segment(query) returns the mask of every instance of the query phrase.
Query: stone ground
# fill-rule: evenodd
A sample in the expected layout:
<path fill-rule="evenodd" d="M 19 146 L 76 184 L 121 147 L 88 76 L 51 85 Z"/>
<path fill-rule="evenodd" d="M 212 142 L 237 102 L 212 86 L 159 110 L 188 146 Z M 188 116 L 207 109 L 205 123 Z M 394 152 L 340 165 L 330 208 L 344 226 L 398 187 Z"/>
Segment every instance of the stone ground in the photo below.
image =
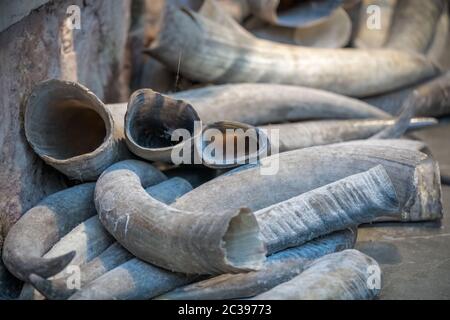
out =
<path fill-rule="evenodd" d="M 381 299 L 389 300 L 396 299 L 450 299 L 450 186 L 442 186 L 443 195 L 444 217 L 441 222 L 411 223 L 388 223 L 369 225 L 360 228 L 356 248 L 376 259 L 380 264 L 383 274 L 383 281 Z M 414 136 L 426 142 L 434 156 L 438 161 L 442 172 L 450 173 L 450 121 L 446 121 L 437 127 L 416 132 Z"/>

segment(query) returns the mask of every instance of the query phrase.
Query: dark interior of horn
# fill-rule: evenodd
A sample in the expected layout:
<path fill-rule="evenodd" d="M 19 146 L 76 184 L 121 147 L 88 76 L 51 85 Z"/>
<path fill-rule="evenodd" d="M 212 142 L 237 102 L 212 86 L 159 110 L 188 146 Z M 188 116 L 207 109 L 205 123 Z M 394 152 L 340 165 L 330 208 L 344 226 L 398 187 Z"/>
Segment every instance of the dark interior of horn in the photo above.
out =
<path fill-rule="evenodd" d="M 25 121 L 26 134 L 29 141 L 40 155 L 50 157 L 59 160 L 67 159 L 95 151 L 104 141 L 111 130 L 111 124 L 107 121 L 108 117 L 103 105 L 94 97 L 87 95 L 84 89 L 76 86 L 63 84 L 54 84 L 50 85 L 44 85 L 41 89 L 37 90 L 28 103 Z"/>

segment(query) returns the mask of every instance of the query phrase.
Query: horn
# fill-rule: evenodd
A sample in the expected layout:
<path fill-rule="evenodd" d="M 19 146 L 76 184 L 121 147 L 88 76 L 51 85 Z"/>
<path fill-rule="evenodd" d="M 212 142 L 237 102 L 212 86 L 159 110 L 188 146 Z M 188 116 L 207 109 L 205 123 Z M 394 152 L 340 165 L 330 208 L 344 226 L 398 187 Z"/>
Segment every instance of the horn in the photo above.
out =
<path fill-rule="evenodd" d="M 269 135 L 272 130 L 279 130 L 279 137 L 278 141 L 275 139 L 271 140 L 272 150 L 279 150 L 279 152 L 283 152 L 315 146 L 324 145 L 354 140 L 360 140 L 369 138 L 396 123 L 395 119 L 364 119 L 360 120 L 332 120 L 308 121 L 293 123 L 278 124 L 259 127 Z M 435 125 L 439 122 L 434 118 L 412 118 L 408 128 L 413 130 Z"/>
<path fill-rule="evenodd" d="M 77 251 L 76 258 L 72 261 L 72 265 L 80 266 L 81 282 L 82 286 L 117 266 L 132 258 L 132 256 L 115 241 L 102 225 L 97 216 L 93 216 L 79 225 L 58 242 L 54 246 L 44 257 L 45 258 L 49 256 L 54 257 L 63 254 L 69 249 Z M 68 299 L 75 291 L 68 289 L 67 280 L 71 275 L 64 270 L 54 276 L 49 280 L 42 281 L 38 275 L 34 275 L 33 281 L 30 277 L 30 282 L 46 297 L 50 299 Z M 172 203 L 175 199 L 191 190 L 191 186 L 186 180 L 176 177 L 146 188 L 146 192 L 156 199 L 167 204 Z M 39 294 L 31 288 L 26 288 L 22 292 L 21 299 L 34 299 L 39 298 Z"/>
<path fill-rule="evenodd" d="M 398 0 L 394 15 L 389 37 L 384 47 L 421 53 L 425 53 L 433 39 L 436 26 L 445 7 L 444 5 L 445 1 L 441 0 L 419 1 L 421 0 Z"/>
<path fill-rule="evenodd" d="M 317 239 L 315 239 L 300 246 L 284 250 L 268 257 L 263 268 L 259 271 L 254 271 L 246 273 L 232 274 L 224 274 L 191 284 L 174 290 L 155 298 L 159 300 L 211 300 L 245 298 L 251 297 L 262 293 L 276 286 L 281 283 L 285 282 L 300 274 L 311 260 L 319 258 L 325 255 L 347 249 L 353 248 L 356 238 L 356 228 L 336 232 Z"/>
<path fill-rule="evenodd" d="M 105 106 L 90 90 L 78 83 L 56 80 L 47 80 L 34 87 L 26 103 L 25 120 L 25 131 L 26 137 L 33 149 L 46 163 L 55 168 L 70 178 L 85 181 L 93 181 L 100 175 L 103 170 L 113 163 L 128 156 L 127 148 L 123 143 L 123 115 L 125 111 L 125 104 Z"/>
<path fill-rule="evenodd" d="M 178 92 L 170 96 L 174 99 L 183 100 L 192 105 L 198 115 L 205 124 L 224 120 L 241 122 L 253 125 L 260 125 L 293 121 L 317 119 L 350 119 L 373 118 L 390 118 L 391 116 L 375 107 L 361 101 L 326 91 L 302 87 L 273 84 L 259 84 L 244 83 L 240 84 L 220 85 Z M 149 90 L 145 93 L 149 95 L 149 101 L 156 99 Z"/>
<path fill-rule="evenodd" d="M 256 38 L 235 30 L 241 27 L 229 28 L 188 9 L 180 10 L 168 5 L 164 18 L 163 26 L 158 36 L 149 49 L 149 53 L 172 69 L 179 70 L 184 75 L 193 80 L 210 83 L 267 82 L 312 87 L 352 96 L 361 97 L 378 94 L 406 86 L 436 74 L 438 70 L 423 57 L 405 52 L 394 50 L 330 49 L 309 48 L 280 44 Z M 180 55 L 180 47 L 184 51 Z"/>
<path fill-rule="evenodd" d="M 384 95 L 375 96 L 365 100 L 369 103 L 392 114 L 397 114 L 402 106 L 410 99 L 415 106 L 415 116 L 425 116 L 438 117 L 448 115 L 450 114 L 450 71 L 441 76 L 416 86 L 410 87 Z"/>
<path fill-rule="evenodd" d="M 363 300 L 376 298 L 379 294 L 380 290 L 375 288 L 371 288 L 368 284 L 368 272 L 369 268 L 374 268 L 374 270 L 380 270 L 378 263 L 370 257 L 356 250 L 350 249 L 341 252 L 330 254 L 318 259 L 309 265 L 309 267 L 299 275 L 291 280 L 281 284 L 266 292 L 254 297 L 255 300 L 332 300 L 340 299 L 345 300 Z"/>
<path fill-rule="evenodd" d="M 261 229 L 262 238 L 266 246 L 268 254 L 280 251 L 287 248 L 300 245 L 315 238 L 340 230 L 351 227 L 356 227 L 360 224 L 372 222 L 375 218 L 386 215 L 398 213 L 398 202 L 394 187 L 385 169 L 380 165 L 365 172 L 353 175 L 316 189 L 299 195 L 256 212 L 255 214 Z"/>
<path fill-rule="evenodd" d="M 33 208 L 26 212 L 10 230 L 5 240 L 3 251 L 3 261 L 10 272 L 23 281 L 28 281 L 28 276 L 33 273 L 45 278 L 49 277 L 61 271 L 73 258 L 74 254 L 65 248 L 64 256 L 47 259 L 42 257 L 56 243 L 65 235 L 79 224 L 96 214 L 94 203 L 94 183 L 86 183 L 56 193 L 46 198 Z M 162 173 L 152 167 L 150 167 L 147 176 L 149 183 L 155 184 L 166 178 Z"/>
<path fill-rule="evenodd" d="M 202 185 L 181 197 L 171 206 L 177 209 L 190 211 L 197 210 L 212 212 L 218 210 L 227 210 L 244 205 L 255 211 L 325 185 L 354 174 L 369 170 L 377 165 L 383 165 L 394 185 L 401 209 L 395 219 L 403 221 L 418 221 L 440 219 L 442 215 L 441 190 L 438 165 L 431 157 L 415 149 L 408 147 L 412 144 L 419 147 L 424 144 L 401 140 L 397 143 L 391 140 L 369 140 L 314 147 L 285 152 L 262 159 L 258 166 L 249 166 L 218 177 Z M 254 195 L 265 195 L 260 197 Z"/>
<path fill-rule="evenodd" d="M 96 184 L 95 201 L 100 220 L 108 231 L 115 237 L 118 242 L 137 257 L 143 260 L 172 271 L 195 274 L 213 274 L 227 272 L 239 272 L 259 269 L 265 257 L 265 249 L 259 237 L 259 230 L 257 222 L 253 214 L 247 209 L 220 211 L 214 214 L 197 210 L 189 211 L 182 211 L 166 205 L 146 194 L 142 186 L 146 186 L 148 178 L 147 173 L 151 166 L 143 162 L 135 161 L 124 161 L 113 165 L 102 174 Z"/>

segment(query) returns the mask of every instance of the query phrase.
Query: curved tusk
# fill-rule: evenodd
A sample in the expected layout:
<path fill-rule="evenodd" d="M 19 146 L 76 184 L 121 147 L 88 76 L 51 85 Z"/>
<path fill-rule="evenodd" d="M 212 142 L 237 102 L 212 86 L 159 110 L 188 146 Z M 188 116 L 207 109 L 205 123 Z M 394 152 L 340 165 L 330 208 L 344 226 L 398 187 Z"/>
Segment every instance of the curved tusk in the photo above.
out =
<path fill-rule="evenodd" d="M 351 227 L 356 227 L 361 224 L 371 222 L 376 218 L 383 216 L 397 213 L 399 209 L 398 202 L 394 187 L 385 169 L 380 165 L 365 172 L 353 175 L 324 186 L 302 194 L 258 211 L 255 214 L 261 229 L 262 238 L 266 246 L 268 255 L 290 247 L 298 246 L 318 237 L 340 230 Z"/>
<path fill-rule="evenodd" d="M 438 21 L 444 9 L 444 5 L 445 1 L 441 0 L 431 0 L 427 1 L 415 0 L 398 0 L 391 27 L 391 31 L 388 39 L 384 47 L 402 50 L 423 53 L 425 53 L 432 41 Z"/>
<path fill-rule="evenodd" d="M 330 254 L 318 259 L 310 264 L 308 268 L 299 275 L 291 280 L 281 284 L 270 290 L 255 297 L 256 300 L 334 300 L 338 299 L 347 300 L 352 300 L 375 299 L 379 294 L 380 288 L 368 286 L 368 283 L 370 274 L 368 270 L 374 270 L 380 272 L 378 279 L 381 284 L 381 271 L 377 262 L 370 257 L 356 250 L 351 249 L 336 253 Z"/>
<path fill-rule="evenodd" d="M 5 240 L 3 251 L 3 260 L 8 270 L 21 280 L 26 281 L 31 273 L 35 273 L 43 277 L 48 277 L 60 272 L 66 262 L 70 262 L 67 256 L 52 259 L 50 265 L 48 260 L 41 257 L 65 235 L 79 224 L 96 214 L 94 203 L 94 183 L 86 183 L 56 193 L 46 198 L 36 206 L 25 213 L 11 229 Z M 161 181 L 165 178 L 163 174 L 151 166 L 147 173 L 148 182 L 153 184 Z M 70 251 L 70 247 L 64 249 L 64 254 Z"/>
<path fill-rule="evenodd" d="M 190 10 L 186 9 L 180 10 L 168 5 L 165 15 L 161 31 L 149 50 L 150 54 L 174 70 L 179 69 L 182 74 L 193 80 L 209 83 L 267 82 L 319 88 L 347 95 L 361 97 L 373 95 L 397 89 L 409 85 L 436 74 L 438 70 L 423 57 L 415 54 L 394 50 L 330 49 L 309 48 L 280 44 L 245 35 Z"/>
<path fill-rule="evenodd" d="M 364 100 L 365 101 L 392 114 L 397 114 L 402 106 L 405 104 L 408 99 L 412 99 L 415 105 L 415 116 L 425 116 L 438 117 L 448 115 L 450 114 L 450 71 L 441 76 L 419 85 L 407 88 L 384 95 L 375 96 Z"/>
<path fill-rule="evenodd" d="M 279 139 L 274 139 L 270 141 L 272 150 L 279 150 L 279 152 L 283 152 L 315 146 L 324 145 L 348 141 L 366 139 L 395 124 L 395 119 L 364 119 L 360 120 L 334 120 L 308 121 L 292 123 L 278 124 L 259 127 L 269 135 L 272 130 L 279 130 Z M 418 129 L 435 125 L 439 122 L 434 118 L 412 118 L 408 128 L 411 130 Z"/>
<path fill-rule="evenodd" d="M 406 221 L 416 221 L 440 219 L 442 215 L 441 190 L 438 165 L 432 158 L 421 152 L 408 147 L 412 144 L 419 146 L 424 144 L 401 140 L 397 143 L 391 140 L 371 140 L 367 141 L 357 141 L 325 146 L 314 147 L 286 152 L 262 159 L 259 166 L 249 166 L 218 177 L 202 185 L 178 199 L 172 206 L 177 209 L 190 211 L 195 210 L 211 212 L 218 210 L 229 210 L 233 207 L 246 205 L 252 210 L 258 210 L 357 173 L 363 172 L 381 164 L 385 168 L 395 187 L 401 210 L 395 219 Z"/>
<path fill-rule="evenodd" d="M 81 284 L 83 286 L 108 271 L 130 259 L 132 256 L 115 241 L 102 225 L 97 216 L 93 216 L 76 227 L 57 243 L 54 246 L 43 258 L 58 256 L 69 250 L 73 250 L 77 252 L 76 258 L 72 261 L 71 265 L 80 266 Z M 176 177 L 146 188 L 146 192 L 154 198 L 167 204 L 171 203 L 180 196 L 193 189 L 192 187 L 186 180 Z M 40 280 L 38 275 L 35 275 L 36 287 L 46 297 L 50 299 L 66 299 L 73 294 L 74 290 L 69 290 L 67 284 L 67 279 L 71 277 L 72 273 L 65 269 L 50 279 L 45 281 Z M 21 299 L 35 299 L 39 298 L 39 294 L 29 285 L 25 285 L 24 290 L 22 290 Z"/>
<path fill-rule="evenodd" d="M 35 86 L 26 103 L 25 120 L 25 133 L 28 141 L 34 150 L 46 163 L 55 168 L 70 178 L 83 181 L 93 181 L 100 175 L 103 170 L 113 163 L 128 156 L 128 152 L 123 142 L 123 115 L 126 110 L 124 104 L 105 106 L 90 90 L 78 83 L 58 80 L 47 80 Z"/>
<path fill-rule="evenodd" d="M 362 3 L 359 16 L 359 21 L 354 42 L 355 47 L 360 48 L 380 48 L 384 46 L 389 38 L 390 33 L 396 7 L 398 0 L 363 0 Z"/>
<path fill-rule="evenodd" d="M 214 274 L 226 272 L 238 272 L 259 269 L 265 257 L 265 249 L 259 237 L 259 229 L 254 215 L 247 209 L 220 211 L 214 213 L 195 210 L 189 211 L 178 210 L 159 201 L 146 194 L 142 186 L 146 185 L 148 178 L 147 173 L 151 166 L 143 162 L 133 161 L 124 161 L 113 165 L 103 173 L 96 184 L 95 201 L 100 220 L 108 231 L 128 250 L 136 256 L 143 260 L 173 271 L 198 274 Z"/>
<path fill-rule="evenodd" d="M 319 258 L 325 255 L 347 249 L 353 248 L 356 238 L 356 229 L 350 230 L 339 231 L 311 241 L 300 246 L 284 250 L 268 257 L 263 268 L 259 271 L 235 274 L 225 274 L 188 285 L 174 290 L 155 298 L 158 300 L 208 300 L 225 299 L 248 298 L 264 292 L 276 286 L 281 283 L 285 282 L 300 274 L 311 260 Z"/>

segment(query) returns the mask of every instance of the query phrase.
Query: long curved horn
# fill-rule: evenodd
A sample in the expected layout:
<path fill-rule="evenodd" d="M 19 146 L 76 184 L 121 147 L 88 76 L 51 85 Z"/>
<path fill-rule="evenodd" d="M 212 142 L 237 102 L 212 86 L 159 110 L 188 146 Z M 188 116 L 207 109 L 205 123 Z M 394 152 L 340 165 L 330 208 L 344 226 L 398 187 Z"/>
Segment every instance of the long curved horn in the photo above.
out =
<path fill-rule="evenodd" d="M 354 45 L 358 48 L 382 48 L 388 40 L 391 30 L 392 23 L 398 0 L 363 0 L 362 3 L 359 16 L 359 21 L 354 41 Z M 371 11 L 374 7 L 377 12 Z M 368 20 L 372 18 L 378 20 Z M 379 13 L 379 15 L 374 15 Z M 379 23 L 379 25 L 375 24 Z"/>
<path fill-rule="evenodd" d="M 427 49 L 432 41 L 436 26 L 443 11 L 445 1 L 441 0 L 432 0 L 428 1 L 414 0 L 398 0 L 393 19 L 390 35 L 384 47 L 416 52 L 425 53 Z"/>
<path fill-rule="evenodd" d="M 339 231 L 311 241 L 300 246 L 284 250 L 268 257 L 262 270 L 245 273 L 233 274 L 225 274 L 188 285 L 174 290 L 155 298 L 159 300 L 206 300 L 225 299 L 248 298 L 264 292 L 274 287 L 279 284 L 287 281 L 300 274 L 311 260 L 319 258 L 325 255 L 347 249 L 353 248 L 356 238 L 356 229 L 352 230 L 347 229 L 343 231 Z"/>
<path fill-rule="evenodd" d="M 85 288 L 73 295 L 70 299 L 79 300 L 119 299 L 123 300 L 130 299 L 149 299 L 199 279 L 195 277 L 187 277 L 186 275 L 174 273 L 169 273 L 165 270 L 145 263 L 137 259 L 132 259 L 126 263 L 112 270 L 101 277 L 88 284 Z M 333 235 L 328 235 L 321 239 L 305 245 L 298 249 L 298 253 L 306 258 L 312 258 L 321 256 L 328 253 L 353 247 L 356 237 L 356 231 L 344 231 Z M 278 253 L 279 257 L 284 256 L 284 253 Z M 242 275 L 242 273 L 236 275 Z"/>
<path fill-rule="evenodd" d="M 113 165 L 102 174 L 96 184 L 95 201 L 100 220 L 108 231 L 128 250 L 136 256 L 143 260 L 173 271 L 198 274 L 214 274 L 226 272 L 238 272 L 258 269 L 264 260 L 265 254 L 265 249 L 259 237 L 259 230 L 257 222 L 253 214 L 247 209 L 220 211 L 214 213 L 195 210 L 189 211 L 178 210 L 159 201 L 146 194 L 142 186 L 146 186 L 148 179 L 149 164 L 137 161 L 124 161 Z"/>
<path fill-rule="evenodd" d="M 79 224 L 96 214 L 94 202 L 94 183 L 86 183 L 56 193 L 46 198 L 36 206 L 25 213 L 11 229 L 5 240 L 3 251 L 3 260 L 8 270 L 21 280 L 26 281 L 31 272 L 46 278 L 59 272 L 70 262 L 75 253 L 66 251 L 66 255 L 48 260 L 41 257 L 60 239 Z M 166 179 L 162 173 L 151 167 L 147 173 L 148 184 L 154 184 Z"/>
<path fill-rule="evenodd" d="M 129 156 L 123 141 L 123 114 L 126 109 L 124 104 L 113 105 L 109 107 L 105 106 L 90 90 L 78 83 L 58 80 L 48 80 L 39 84 L 34 88 L 27 101 L 25 115 L 25 134 L 34 151 L 48 164 L 52 166 L 70 178 L 85 181 L 93 181 L 100 175 L 103 170 L 113 163 Z"/>
<path fill-rule="evenodd" d="M 438 70 L 422 56 L 395 50 L 329 49 L 308 48 L 278 44 L 239 33 L 187 9 L 180 10 L 168 5 L 164 19 L 163 28 L 149 50 L 150 54 L 174 70 L 179 69 L 181 73 L 191 79 L 209 83 L 266 82 L 297 85 L 323 89 L 347 95 L 361 97 L 378 94 L 411 84 L 436 74 Z"/>
<path fill-rule="evenodd" d="M 378 263 L 372 258 L 354 249 L 350 249 L 341 252 L 330 254 L 318 259 L 309 265 L 309 267 L 299 275 L 291 280 L 281 284 L 270 290 L 255 297 L 256 300 L 276 300 L 281 299 L 294 300 L 334 300 L 338 299 L 349 300 L 354 300 L 373 299 L 378 296 L 380 289 L 375 287 L 373 288 L 368 285 L 370 267 L 375 271 L 381 271 Z M 381 282 L 381 273 L 378 280 Z"/>
<path fill-rule="evenodd" d="M 125 137 L 128 146 L 133 153 L 147 160 L 172 162 L 172 154 L 182 154 L 188 148 L 192 150 L 189 159 L 196 163 L 193 149 L 190 145 L 201 136 L 200 119 L 211 126 L 219 121 L 243 122 L 254 125 L 303 119 L 330 117 L 339 118 L 360 118 L 373 117 L 380 118 L 389 117 L 386 113 L 356 100 L 331 93 L 327 93 L 319 90 L 289 86 L 260 84 L 238 84 L 191 90 L 175 94 L 171 97 L 160 94 L 149 89 L 142 89 L 137 91 L 131 96 L 125 118 Z M 192 139 L 185 139 L 181 142 L 173 141 L 173 133 L 178 129 L 184 129 Z M 264 152 L 262 145 L 257 152 Z"/>
<path fill-rule="evenodd" d="M 43 258 L 52 257 L 64 254 L 67 250 L 73 250 L 78 253 L 70 265 L 75 265 L 80 267 L 81 280 L 81 286 L 85 285 L 102 274 L 125 262 L 131 258 L 131 254 L 119 245 L 112 237 L 103 226 L 96 215 L 83 222 L 75 228 L 57 243 L 54 246 Z M 75 292 L 67 288 L 67 280 L 71 275 L 64 269 L 50 279 L 43 281 L 42 278 L 35 274 L 33 279 L 29 278 L 31 283 L 36 282 L 36 288 L 48 298 L 53 299 L 66 299 Z M 186 180 L 176 177 L 146 188 L 146 192 L 154 198 L 167 204 L 169 204 L 182 195 L 193 189 L 192 187 Z M 22 291 L 20 299 L 36 299 L 40 296 L 30 285 L 26 285 Z"/>
<path fill-rule="evenodd" d="M 270 141 L 273 149 L 282 152 L 315 146 L 324 145 L 354 140 L 360 140 L 368 138 L 396 123 L 395 119 L 366 119 L 361 120 L 333 120 L 309 121 L 263 126 L 259 127 L 269 133 L 272 130 L 279 130 L 279 140 Z M 436 118 L 412 118 L 409 127 L 410 130 L 418 129 L 438 124 Z"/>
<path fill-rule="evenodd" d="M 406 142 L 400 141 L 396 147 L 392 142 L 369 140 L 314 147 L 286 152 L 262 159 L 259 166 L 253 166 L 220 176 L 202 185 L 178 199 L 172 206 L 180 210 L 198 210 L 210 212 L 221 209 L 228 210 L 232 207 L 246 205 L 252 210 L 258 210 L 271 205 L 338 180 L 353 174 L 360 173 L 380 164 L 385 168 L 394 184 L 402 213 L 396 216 L 398 220 L 409 221 L 417 221 L 442 218 L 441 190 L 438 165 L 432 158 L 421 152 L 402 146 Z M 265 195 L 257 198 L 256 194 Z"/>

